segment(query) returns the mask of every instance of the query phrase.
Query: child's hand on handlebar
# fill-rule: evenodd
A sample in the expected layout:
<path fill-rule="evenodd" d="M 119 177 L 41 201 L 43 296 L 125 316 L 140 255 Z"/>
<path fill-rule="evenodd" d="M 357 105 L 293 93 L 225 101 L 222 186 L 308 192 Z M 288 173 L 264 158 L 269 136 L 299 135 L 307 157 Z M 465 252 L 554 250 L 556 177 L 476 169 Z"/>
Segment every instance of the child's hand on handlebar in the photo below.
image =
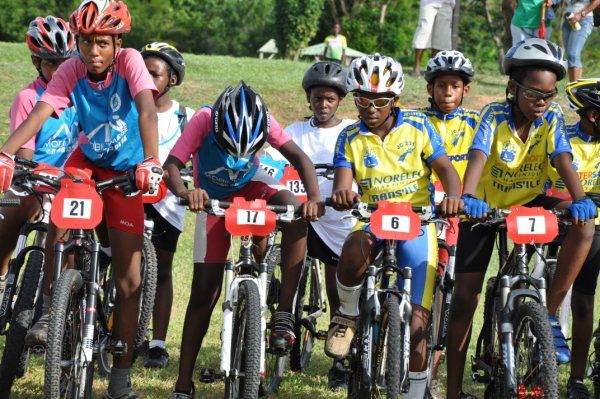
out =
<path fill-rule="evenodd" d="M 339 190 L 333 193 L 332 198 L 334 204 L 336 208 L 345 209 L 352 209 L 355 203 L 361 202 L 361 198 L 359 194 L 351 190 L 347 189 L 348 190 Z"/>
<path fill-rule="evenodd" d="M 188 207 L 190 211 L 195 212 L 199 212 L 204 209 L 204 205 L 210 198 L 206 191 L 198 188 L 191 190 L 185 190 L 179 193 L 178 192 L 178 196 L 188 201 L 189 202 Z"/>
<path fill-rule="evenodd" d="M 442 213 L 442 216 L 447 217 L 454 217 L 459 215 L 462 210 L 464 206 L 463 202 L 459 197 L 455 196 L 446 196 L 440 204 L 440 209 Z"/>
<path fill-rule="evenodd" d="M 308 222 L 317 221 L 319 217 L 324 214 L 324 205 L 322 201 L 314 200 L 308 200 L 301 205 L 302 218 Z"/>

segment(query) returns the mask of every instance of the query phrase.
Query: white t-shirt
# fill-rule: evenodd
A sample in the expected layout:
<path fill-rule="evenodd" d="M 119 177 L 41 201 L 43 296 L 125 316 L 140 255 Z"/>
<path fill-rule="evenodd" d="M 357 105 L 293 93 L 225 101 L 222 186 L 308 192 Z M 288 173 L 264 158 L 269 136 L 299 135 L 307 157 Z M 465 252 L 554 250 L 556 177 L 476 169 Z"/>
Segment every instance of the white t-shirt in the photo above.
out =
<path fill-rule="evenodd" d="M 164 164 L 171 150 L 180 136 L 183 119 L 179 111 L 179 102 L 172 100 L 170 109 L 162 113 L 158 113 L 159 151 L 159 161 Z M 178 205 L 178 198 L 168 190 L 166 197 L 158 203 L 152 204 L 163 218 L 180 231 L 183 231 L 185 207 Z M 186 107 L 186 116 L 188 123 L 194 113 L 194 110 Z"/>
<path fill-rule="evenodd" d="M 345 127 L 355 122 L 349 119 L 343 119 L 341 123 L 331 128 L 320 128 L 313 126 L 312 118 L 306 121 L 296 122 L 284 129 L 287 134 L 291 136 L 294 142 L 304 151 L 314 164 L 323 163 L 333 163 L 336 142 L 339 134 Z M 311 222 L 315 231 L 326 245 L 339 256 L 344 242 L 356 222 L 353 218 L 340 219 L 348 212 L 340 212 L 328 207 L 325 214 L 316 222 Z M 318 177 L 319 188 L 322 198 L 331 197 L 334 182 L 323 177 Z M 268 148 L 266 152 L 275 160 L 284 159 L 280 153 L 272 148 Z"/>

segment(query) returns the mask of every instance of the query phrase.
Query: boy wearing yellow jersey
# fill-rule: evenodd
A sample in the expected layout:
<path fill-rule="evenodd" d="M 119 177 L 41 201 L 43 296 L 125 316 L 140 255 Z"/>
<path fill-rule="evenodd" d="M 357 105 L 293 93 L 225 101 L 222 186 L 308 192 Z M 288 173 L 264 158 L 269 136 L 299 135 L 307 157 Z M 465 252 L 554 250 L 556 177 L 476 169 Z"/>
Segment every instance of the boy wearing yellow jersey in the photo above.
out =
<path fill-rule="evenodd" d="M 579 114 L 580 119 L 578 123 L 566 127 L 567 134 L 573 153 L 573 166 L 579 177 L 585 192 L 600 194 L 600 79 L 586 79 L 568 83 L 566 90 L 570 106 Z M 567 398 L 572 399 L 580 399 L 591 398 L 589 391 L 583 382 L 590 343 L 593 331 L 594 296 L 598 277 L 600 270 L 600 230 L 597 226 L 588 255 L 573 285 L 573 290 L 571 302 L 572 318 L 572 335 L 573 339 L 572 358 L 570 377 L 567 384 Z M 562 192 L 566 191 L 565 183 L 554 169 L 549 170 L 549 180 L 553 189 Z"/>
<path fill-rule="evenodd" d="M 433 189 L 430 179 L 432 170 L 436 172 L 449 195 L 440 203 L 445 214 L 456 215 L 463 206 L 459 198 L 460 180 L 445 152 L 441 139 L 424 114 L 414 111 L 402 110 L 393 106 L 403 88 L 404 80 L 401 65 L 389 57 L 374 54 L 355 59 L 350 66 L 347 81 L 348 91 L 354 92 L 354 98 L 360 117 L 358 122 L 345 128 L 338 138 L 334 160 L 335 173 L 332 198 L 336 206 L 348 210 L 358 201 L 376 203 L 380 200 L 409 201 L 415 206 L 432 205 Z M 412 288 L 413 312 L 411 327 L 410 390 L 405 398 L 423 399 L 425 393 L 427 360 L 426 331 L 431 303 L 437 259 L 437 246 L 435 226 L 430 225 L 422 228 L 422 234 L 414 240 L 398 242 L 397 255 L 398 264 L 411 265 L 413 273 Z M 358 223 L 345 241 L 337 268 L 337 283 L 340 306 L 330 325 L 325 351 L 329 356 L 340 359 L 346 357 L 355 332 L 359 313 L 359 299 L 366 268 L 372 261 L 381 242 L 371 234 L 369 224 Z M 358 183 L 360 194 L 352 191 L 353 179 Z"/>
<path fill-rule="evenodd" d="M 558 260 L 557 271 L 548 294 L 547 303 L 558 363 L 567 363 L 570 359 L 569 350 L 555 315 L 558 307 L 581 267 L 590 247 L 594 224 L 584 222 L 596 216 L 596 206 L 585 194 L 572 165 L 571 149 L 565 135 L 564 120 L 559 106 L 551 101 L 557 94 L 556 83 L 566 75 L 561 47 L 542 39 L 532 38 L 519 43 L 509 50 L 504 59 L 504 71 L 509 77 L 506 101 L 489 103 L 480 113 L 480 120 L 469 154 L 469 160 L 464 180 L 463 199 L 465 212 L 474 219 L 486 216 L 488 205 L 494 208 L 508 208 L 515 205 L 570 208 L 574 221 L 568 232 Z M 460 228 L 456 262 L 456 280 L 448 334 L 448 374 L 447 397 L 452 399 L 473 397 L 462 392 L 462 379 L 466 354 L 470 337 L 472 317 L 476 308 L 485 273 L 494 248 L 496 230 L 487 226 L 473 226 L 473 221 Z M 572 197 L 577 200 L 571 204 L 542 195 L 548 172 L 548 158 L 563 179 Z"/>

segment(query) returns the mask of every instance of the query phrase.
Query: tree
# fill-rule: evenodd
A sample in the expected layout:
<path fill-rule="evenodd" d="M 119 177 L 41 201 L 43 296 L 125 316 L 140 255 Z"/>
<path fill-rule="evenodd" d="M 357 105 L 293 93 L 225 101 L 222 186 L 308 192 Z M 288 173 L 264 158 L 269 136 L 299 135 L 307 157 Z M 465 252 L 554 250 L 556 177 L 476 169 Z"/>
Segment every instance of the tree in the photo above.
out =
<path fill-rule="evenodd" d="M 311 39 L 315 36 L 324 5 L 323 0 L 277 0 L 274 8 L 276 21 L 275 30 L 276 38 L 279 51 L 288 58 L 298 58 L 300 49 L 308 44 Z"/>

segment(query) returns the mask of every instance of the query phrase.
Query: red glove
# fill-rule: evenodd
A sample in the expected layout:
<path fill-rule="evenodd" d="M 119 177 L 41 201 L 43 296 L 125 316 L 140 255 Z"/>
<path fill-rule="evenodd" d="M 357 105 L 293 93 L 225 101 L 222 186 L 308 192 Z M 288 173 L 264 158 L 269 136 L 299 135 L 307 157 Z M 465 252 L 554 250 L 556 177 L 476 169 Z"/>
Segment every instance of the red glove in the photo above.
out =
<path fill-rule="evenodd" d="M 148 192 L 152 195 L 159 187 L 159 185 L 162 180 L 164 172 L 162 166 L 158 160 L 150 156 L 141 163 L 136 166 L 136 187 L 144 193 Z"/>
<path fill-rule="evenodd" d="M 11 184 L 15 166 L 14 156 L 5 153 L 0 151 L 0 192 L 4 192 L 8 190 Z"/>

